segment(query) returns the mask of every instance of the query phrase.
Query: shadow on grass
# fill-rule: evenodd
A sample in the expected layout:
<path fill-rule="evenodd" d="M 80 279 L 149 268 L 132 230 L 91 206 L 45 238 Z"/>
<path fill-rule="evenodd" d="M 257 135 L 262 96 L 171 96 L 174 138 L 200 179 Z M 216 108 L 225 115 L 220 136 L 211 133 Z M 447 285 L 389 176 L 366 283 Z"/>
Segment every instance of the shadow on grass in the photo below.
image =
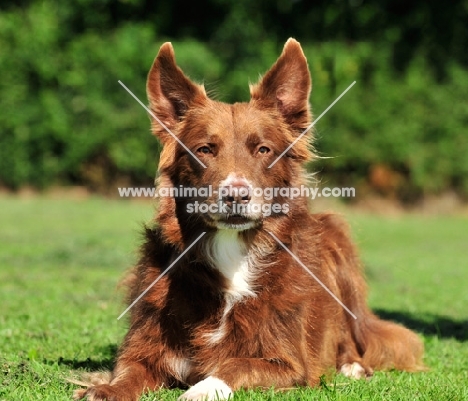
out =
<path fill-rule="evenodd" d="M 434 315 L 428 315 L 416 316 L 396 311 L 391 311 L 378 309 L 373 311 L 383 319 L 392 321 L 403 324 L 407 328 L 417 331 L 424 335 L 433 335 L 442 338 L 452 338 L 463 342 L 468 341 L 468 320 L 460 321 L 444 316 Z"/>
<path fill-rule="evenodd" d="M 96 359 L 88 358 L 84 360 L 69 359 L 65 359 L 61 357 L 57 360 L 58 365 L 64 365 L 69 367 L 73 369 L 77 369 L 89 371 L 93 371 L 112 370 L 114 365 L 115 357 L 116 356 L 118 347 L 114 344 L 109 344 L 108 346 L 102 347 L 97 350 L 99 354 L 110 355 L 101 359 Z"/>

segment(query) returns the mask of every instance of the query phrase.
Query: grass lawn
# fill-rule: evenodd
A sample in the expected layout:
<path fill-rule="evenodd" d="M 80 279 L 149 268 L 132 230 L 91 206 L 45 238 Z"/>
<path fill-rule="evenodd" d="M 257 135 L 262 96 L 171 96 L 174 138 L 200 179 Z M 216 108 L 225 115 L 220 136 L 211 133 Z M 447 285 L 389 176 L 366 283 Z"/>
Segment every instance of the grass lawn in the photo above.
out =
<path fill-rule="evenodd" d="M 134 262 L 141 224 L 151 219 L 153 207 L 150 203 L 97 199 L 80 200 L 36 197 L 25 199 L 2 196 L 0 202 L 0 400 L 69 400 L 75 386 L 64 381 L 76 370 L 92 370 L 111 367 L 114 353 L 126 330 L 125 318 L 118 322 L 117 316 L 125 309 L 116 286 L 123 273 Z M 285 393 L 265 392 L 242 392 L 235 396 L 237 400 L 468 400 L 468 216 L 440 216 L 428 217 L 413 215 L 387 217 L 351 212 L 346 213 L 362 253 L 369 281 L 371 306 L 382 316 L 398 321 L 419 332 L 424 339 L 426 348 L 425 362 L 431 370 L 425 373 L 377 372 L 370 381 L 350 381 L 339 375 L 319 389 L 297 389 Z M 183 391 L 173 390 L 145 396 L 144 400 L 175 400 Z"/>

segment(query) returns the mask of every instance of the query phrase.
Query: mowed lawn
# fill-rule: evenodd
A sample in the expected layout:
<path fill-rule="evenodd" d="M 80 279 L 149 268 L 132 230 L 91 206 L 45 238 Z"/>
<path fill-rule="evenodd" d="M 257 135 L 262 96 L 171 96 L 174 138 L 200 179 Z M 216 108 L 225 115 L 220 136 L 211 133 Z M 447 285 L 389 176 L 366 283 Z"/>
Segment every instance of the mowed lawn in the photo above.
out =
<path fill-rule="evenodd" d="M 117 347 L 126 331 L 126 321 L 116 319 L 125 308 L 117 285 L 124 272 L 135 261 L 141 226 L 152 218 L 154 206 L 149 202 L 134 202 L 92 198 L 83 200 L 35 197 L 29 199 L 1 196 L 0 204 L 0 400 L 69 400 L 75 386 L 66 382 L 66 377 L 76 377 L 74 372 L 110 368 Z M 347 215 L 364 260 L 370 289 L 369 294 L 371 307 L 381 316 L 398 321 L 417 331 L 424 338 L 426 353 L 425 361 L 430 370 L 424 373 L 377 372 L 370 381 L 351 381 L 339 375 L 325 381 L 319 389 L 297 389 L 277 394 L 273 390 L 241 392 L 235 396 L 240 400 L 468 400 L 468 215 L 440 216 L 403 215 L 395 217 L 386 217 L 347 211 Z M 147 395 L 143 400 L 175 400 L 183 391 L 173 390 Z"/>

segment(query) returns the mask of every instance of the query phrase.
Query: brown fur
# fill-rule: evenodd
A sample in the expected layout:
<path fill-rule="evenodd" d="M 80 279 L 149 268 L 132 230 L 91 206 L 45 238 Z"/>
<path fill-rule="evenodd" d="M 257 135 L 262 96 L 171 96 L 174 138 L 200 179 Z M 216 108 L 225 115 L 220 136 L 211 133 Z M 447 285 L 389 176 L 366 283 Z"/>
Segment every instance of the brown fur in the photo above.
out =
<path fill-rule="evenodd" d="M 137 400 L 142 393 L 163 387 L 190 386 L 209 376 L 220 378 L 232 389 L 266 387 L 317 386 L 321 375 L 332 369 L 340 370 L 346 364 L 360 363 L 367 375 L 379 369 L 421 370 L 423 347 L 416 334 L 397 324 L 380 320 L 366 307 L 366 285 L 362 276 L 360 264 L 346 228 L 338 218 L 330 214 L 311 214 L 307 209 L 307 199 L 301 198 L 291 200 L 278 196 L 270 201 L 252 198 L 251 202 L 289 203 L 289 210 L 266 217 L 247 217 L 255 226 L 237 232 L 236 237 L 249 258 L 248 285 L 253 294 L 232 294 L 233 283 L 216 268 L 216 258 L 212 254 L 220 222 L 231 219 L 223 214 L 195 215 L 186 212 L 187 203 L 198 199 L 162 198 L 155 226 L 147 229 L 140 261 L 128 279 L 130 302 L 137 298 L 174 259 L 205 230 L 206 234 L 130 311 L 130 328 L 119 351 L 115 368 L 108 383 L 99 383 L 75 392 L 75 400 L 85 396 L 89 400 Z M 148 94 L 152 111 L 207 166 L 206 170 L 156 122 L 152 122 L 153 133 L 164 143 L 160 161 L 159 187 L 219 185 L 230 173 L 259 187 L 297 187 L 306 183 L 303 165 L 312 158 L 306 135 L 269 170 L 268 165 L 312 122 L 308 101 L 311 85 L 307 63 L 298 42 L 290 38 L 277 62 L 251 90 L 251 102 L 228 105 L 208 99 L 202 87 L 191 82 L 176 65 L 172 47 L 168 42 L 162 46 L 148 77 Z M 272 238 L 269 231 L 277 237 L 358 317 L 356 321 Z M 211 204 L 218 200 L 212 197 L 201 201 Z"/>

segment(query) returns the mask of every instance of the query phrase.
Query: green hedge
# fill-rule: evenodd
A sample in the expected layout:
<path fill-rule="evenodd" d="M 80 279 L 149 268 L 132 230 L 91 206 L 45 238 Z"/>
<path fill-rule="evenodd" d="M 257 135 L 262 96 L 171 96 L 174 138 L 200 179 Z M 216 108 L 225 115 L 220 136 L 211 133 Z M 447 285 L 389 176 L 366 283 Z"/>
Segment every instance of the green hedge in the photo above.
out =
<path fill-rule="evenodd" d="M 468 104 L 466 97 L 468 93 L 468 72 L 455 64 L 447 66 L 448 78 L 442 83 L 437 83 L 421 54 L 414 57 L 404 74 L 398 76 L 390 67 L 391 56 L 388 49 L 365 43 L 349 46 L 336 43 L 306 48 L 315 84 L 312 97 L 315 114 L 319 114 L 340 93 L 355 79 L 356 84 L 317 125 L 317 147 L 323 156 L 333 157 L 320 162 L 320 166 L 332 178 L 350 181 L 356 184 L 367 179 L 373 166 L 384 166 L 400 178 L 396 195 L 410 200 L 421 195 L 455 189 L 464 195 L 468 195 Z"/>
<path fill-rule="evenodd" d="M 149 121 L 144 110 L 117 84 L 120 79 L 140 98 L 144 100 L 146 74 L 161 43 L 169 39 L 156 33 L 158 28 L 143 21 L 123 24 L 103 32 L 91 28 L 73 36 L 62 25 L 65 19 L 50 1 L 34 2 L 25 9 L 0 12 L 0 70 L 1 82 L 0 109 L 0 184 L 12 188 L 30 185 L 41 188 L 57 184 L 83 184 L 98 190 L 112 189 L 117 183 L 152 184 L 160 145 L 149 133 Z M 303 43 L 313 77 L 312 106 L 317 117 L 353 80 L 358 82 L 317 125 L 317 148 L 324 159 L 310 167 L 324 172 L 327 181 L 368 186 L 369 171 L 376 165 L 383 166 L 400 177 L 398 196 L 413 198 L 423 194 L 455 189 L 464 195 L 468 195 L 468 136 L 465 131 L 468 124 L 468 72 L 449 61 L 447 80 L 437 83 L 425 61 L 424 54 L 415 55 L 404 72 L 396 73 L 391 66 L 391 49 L 383 43 L 358 42 L 350 45 L 338 41 L 312 44 Z M 219 93 L 218 98 L 227 101 L 248 100 L 248 81 L 253 82 L 273 63 L 283 45 L 272 41 L 256 43 L 257 53 L 227 61 L 214 45 L 187 39 L 174 41 L 178 62 L 192 78 L 205 82 L 208 89 Z"/>

